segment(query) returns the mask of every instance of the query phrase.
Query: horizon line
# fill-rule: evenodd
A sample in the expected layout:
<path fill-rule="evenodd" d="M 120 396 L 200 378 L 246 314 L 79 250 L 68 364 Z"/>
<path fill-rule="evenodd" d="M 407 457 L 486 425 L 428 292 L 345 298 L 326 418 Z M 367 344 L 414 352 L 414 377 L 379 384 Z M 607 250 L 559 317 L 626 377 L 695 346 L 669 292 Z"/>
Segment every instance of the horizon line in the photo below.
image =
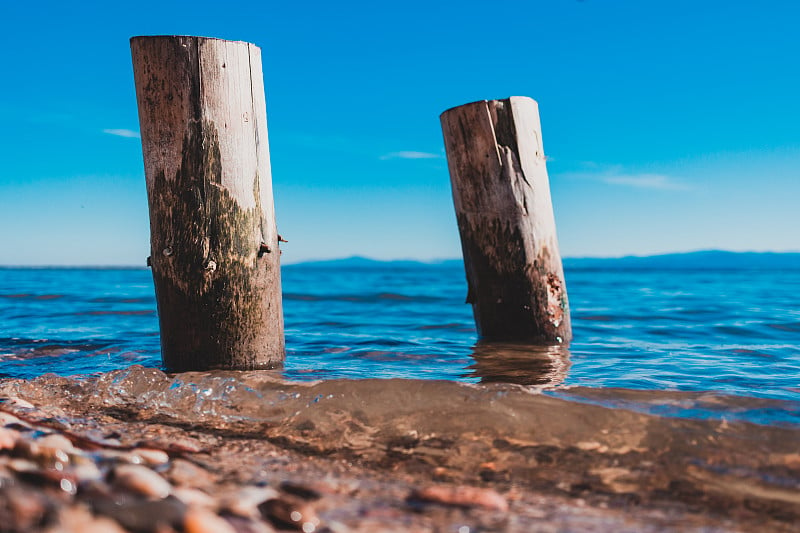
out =
<path fill-rule="evenodd" d="M 747 254 L 770 254 L 783 255 L 800 254 L 800 249 L 779 251 L 771 250 L 739 250 L 741 251 L 718 249 L 698 249 L 689 251 L 666 252 L 647 254 L 635 254 L 604 256 L 563 256 L 561 260 L 608 260 L 634 258 L 646 258 L 673 255 L 685 255 L 710 252 L 714 253 Z M 290 266 L 311 263 L 341 261 L 355 259 L 361 259 L 373 262 L 380 263 L 411 262 L 432 265 L 439 263 L 458 261 L 463 261 L 463 257 L 437 258 L 430 259 L 410 258 L 380 259 L 363 255 L 350 255 L 352 256 L 307 259 L 283 263 L 280 266 Z M 0 264 L 0 269 L 72 269 L 123 270 L 150 270 L 148 266 L 125 264 L 70 264 L 63 265 L 53 264 Z"/>

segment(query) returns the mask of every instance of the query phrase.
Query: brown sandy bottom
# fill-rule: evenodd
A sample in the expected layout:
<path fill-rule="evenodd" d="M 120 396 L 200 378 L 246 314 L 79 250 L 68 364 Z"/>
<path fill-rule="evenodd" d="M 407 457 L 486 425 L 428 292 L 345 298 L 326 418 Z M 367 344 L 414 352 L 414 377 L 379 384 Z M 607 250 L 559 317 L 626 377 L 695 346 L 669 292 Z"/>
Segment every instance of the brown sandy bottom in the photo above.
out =
<path fill-rule="evenodd" d="M 513 385 L 471 385 L 451 382 L 404 380 L 337 380 L 314 383 L 287 383 L 268 373 L 191 373 L 169 376 L 155 369 L 133 368 L 78 380 L 47 375 L 33 380 L 0 380 L 0 531 L 97 532 L 151 532 L 386 531 L 435 531 L 464 533 L 490 531 L 792 531 L 800 519 L 800 430 L 751 424 L 666 418 L 556 399 Z"/>

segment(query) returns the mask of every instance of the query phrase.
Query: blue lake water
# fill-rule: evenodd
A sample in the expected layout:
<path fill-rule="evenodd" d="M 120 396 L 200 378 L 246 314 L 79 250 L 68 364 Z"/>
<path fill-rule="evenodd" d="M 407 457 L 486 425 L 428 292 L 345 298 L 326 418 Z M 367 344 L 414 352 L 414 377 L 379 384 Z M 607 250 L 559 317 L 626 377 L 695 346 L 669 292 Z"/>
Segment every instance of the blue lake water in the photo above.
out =
<path fill-rule="evenodd" d="M 512 382 L 574 399 L 687 417 L 732 416 L 759 423 L 800 425 L 800 271 L 662 271 L 568 270 L 566 274 L 575 336 L 568 350 L 478 342 L 470 307 L 464 303 L 466 285 L 462 268 L 456 266 L 378 267 L 351 268 L 288 266 L 283 269 L 283 283 L 287 357 L 282 376 L 291 380 L 383 378 L 439 379 L 473 382 Z M 157 312 L 149 270 L 0 269 L 0 376 L 29 378 L 48 373 L 81 376 L 135 365 L 160 366 Z"/>

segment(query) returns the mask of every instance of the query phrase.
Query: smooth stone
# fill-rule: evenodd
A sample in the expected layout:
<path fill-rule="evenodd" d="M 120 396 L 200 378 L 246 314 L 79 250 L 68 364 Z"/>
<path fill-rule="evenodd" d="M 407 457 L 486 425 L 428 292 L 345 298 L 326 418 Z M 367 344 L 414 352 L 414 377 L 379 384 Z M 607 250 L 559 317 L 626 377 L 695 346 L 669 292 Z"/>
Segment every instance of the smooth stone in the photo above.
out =
<path fill-rule="evenodd" d="M 70 458 L 68 453 L 61 447 L 65 444 L 62 440 L 55 438 L 49 440 L 43 440 L 51 436 L 58 437 L 57 435 L 49 435 L 35 440 L 19 439 L 15 448 L 15 453 L 35 461 L 42 466 L 53 467 L 57 469 L 61 469 L 70 463 Z M 71 442 L 67 441 L 72 450 Z"/>
<path fill-rule="evenodd" d="M 188 487 L 177 487 L 172 489 L 172 495 L 174 496 L 190 507 L 198 507 L 215 510 L 219 507 L 217 500 L 201 490 Z"/>
<path fill-rule="evenodd" d="M 410 500 L 415 500 L 468 508 L 473 507 L 481 507 L 504 512 L 508 511 L 508 503 L 506 499 L 494 490 L 468 486 L 443 486 L 439 485 L 427 487 L 413 491 L 409 497 Z"/>
<path fill-rule="evenodd" d="M 97 452 L 100 459 L 107 462 L 122 463 L 137 465 L 141 465 L 145 462 L 142 457 L 130 451 L 123 451 L 111 449 L 105 449 Z"/>
<path fill-rule="evenodd" d="M 0 530 L 5 531 L 4 527 L 8 526 L 11 531 L 27 531 L 35 529 L 43 520 L 47 512 L 47 503 L 44 495 L 40 492 L 35 492 L 17 487 L 13 487 L 3 490 L 3 500 L 8 514 L 4 513 L 5 520 L 12 520 L 10 524 L 0 524 Z"/>
<path fill-rule="evenodd" d="M 113 469 L 112 484 L 114 487 L 123 489 L 154 499 L 161 499 L 165 498 L 170 494 L 172 487 L 169 482 L 157 473 L 144 466 L 128 464 L 122 464 Z"/>
<path fill-rule="evenodd" d="M 0 450 L 9 450 L 13 449 L 20 438 L 20 433 L 14 429 L 2 427 L 0 430 Z"/>
<path fill-rule="evenodd" d="M 84 506 L 65 507 L 59 512 L 58 516 L 57 525 L 46 530 L 46 533 L 125 533 L 125 530 L 115 521 L 110 518 L 104 517 L 96 517 Z"/>
<path fill-rule="evenodd" d="M 263 503 L 258 507 L 264 517 L 268 518 L 274 524 L 279 527 L 286 527 L 302 531 L 305 533 L 313 533 L 320 527 L 320 521 L 313 506 L 298 498 L 289 496 L 282 496 L 282 497 L 269 500 Z"/>
<path fill-rule="evenodd" d="M 10 413 L 0 411 L 0 426 L 4 426 L 15 425 L 19 426 L 30 427 L 28 423 L 23 421 L 17 417 Z"/>
<path fill-rule="evenodd" d="M 260 514 L 258 506 L 264 502 L 278 497 L 279 495 L 277 491 L 269 487 L 249 486 L 243 488 L 223 497 L 220 502 L 220 508 L 232 514 L 244 517 L 258 517 Z"/>
<path fill-rule="evenodd" d="M 167 526 L 177 530 L 181 530 L 187 509 L 186 505 L 173 496 L 161 500 L 151 501 L 143 500 L 119 503 L 112 500 L 104 499 L 92 502 L 95 512 L 112 518 L 125 528 L 136 533 L 153 533 L 164 531 Z"/>
<path fill-rule="evenodd" d="M 142 462 L 149 465 L 160 465 L 168 463 L 170 459 L 169 455 L 163 450 L 143 448 L 133 449 L 131 453 L 141 458 Z"/>
<path fill-rule="evenodd" d="M 71 440 L 62 434 L 52 433 L 47 435 L 40 437 L 35 440 L 36 444 L 41 448 L 55 450 L 60 450 L 66 453 L 71 454 L 77 451 Z"/>
<path fill-rule="evenodd" d="M 169 468 L 164 476 L 177 486 L 204 487 L 212 485 L 214 481 L 213 475 L 203 468 L 183 459 L 176 459 L 170 462 Z"/>
<path fill-rule="evenodd" d="M 18 476 L 22 480 L 32 484 L 39 485 L 54 486 L 69 495 L 76 495 L 78 487 L 78 480 L 74 473 L 50 468 L 37 468 L 31 469 L 27 468 L 17 470 Z"/>
<path fill-rule="evenodd" d="M 89 462 L 84 463 L 80 463 L 72 466 L 71 470 L 81 484 L 89 481 L 94 481 L 102 479 L 103 475 L 101 471 L 96 464 Z"/>
<path fill-rule="evenodd" d="M 320 484 L 308 483 L 302 483 L 291 481 L 285 481 L 280 484 L 281 491 L 297 496 L 306 500 L 317 500 L 321 498 L 324 492 L 330 493 L 334 492 L 332 488 L 319 483 Z"/>
<path fill-rule="evenodd" d="M 5 463 L 8 469 L 14 472 L 19 473 L 33 472 L 39 470 L 39 466 L 34 462 L 28 459 L 19 458 L 15 458 L 10 460 Z"/>

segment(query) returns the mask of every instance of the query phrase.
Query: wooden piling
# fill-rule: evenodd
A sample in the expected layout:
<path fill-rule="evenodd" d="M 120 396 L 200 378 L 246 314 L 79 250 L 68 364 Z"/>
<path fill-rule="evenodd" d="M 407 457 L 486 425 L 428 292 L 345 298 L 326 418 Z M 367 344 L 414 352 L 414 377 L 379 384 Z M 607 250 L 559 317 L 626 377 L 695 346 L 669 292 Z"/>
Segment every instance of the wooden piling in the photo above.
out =
<path fill-rule="evenodd" d="M 170 371 L 270 368 L 280 365 L 285 356 L 280 278 L 280 254 L 275 222 L 260 49 L 251 43 L 187 36 L 143 36 L 130 39 L 138 106 L 150 216 L 151 242 L 151 265 L 157 297 L 163 362 Z"/>
<path fill-rule="evenodd" d="M 524 339 L 544 343 L 567 343 L 572 339 L 566 287 L 558 246 L 537 103 L 528 97 L 512 97 L 507 99 L 474 102 L 447 110 L 440 115 L 468 284 L 467 302 L 472 304 L 476 324 L 481 337 L 492 340 L 511 340 Z"/>

